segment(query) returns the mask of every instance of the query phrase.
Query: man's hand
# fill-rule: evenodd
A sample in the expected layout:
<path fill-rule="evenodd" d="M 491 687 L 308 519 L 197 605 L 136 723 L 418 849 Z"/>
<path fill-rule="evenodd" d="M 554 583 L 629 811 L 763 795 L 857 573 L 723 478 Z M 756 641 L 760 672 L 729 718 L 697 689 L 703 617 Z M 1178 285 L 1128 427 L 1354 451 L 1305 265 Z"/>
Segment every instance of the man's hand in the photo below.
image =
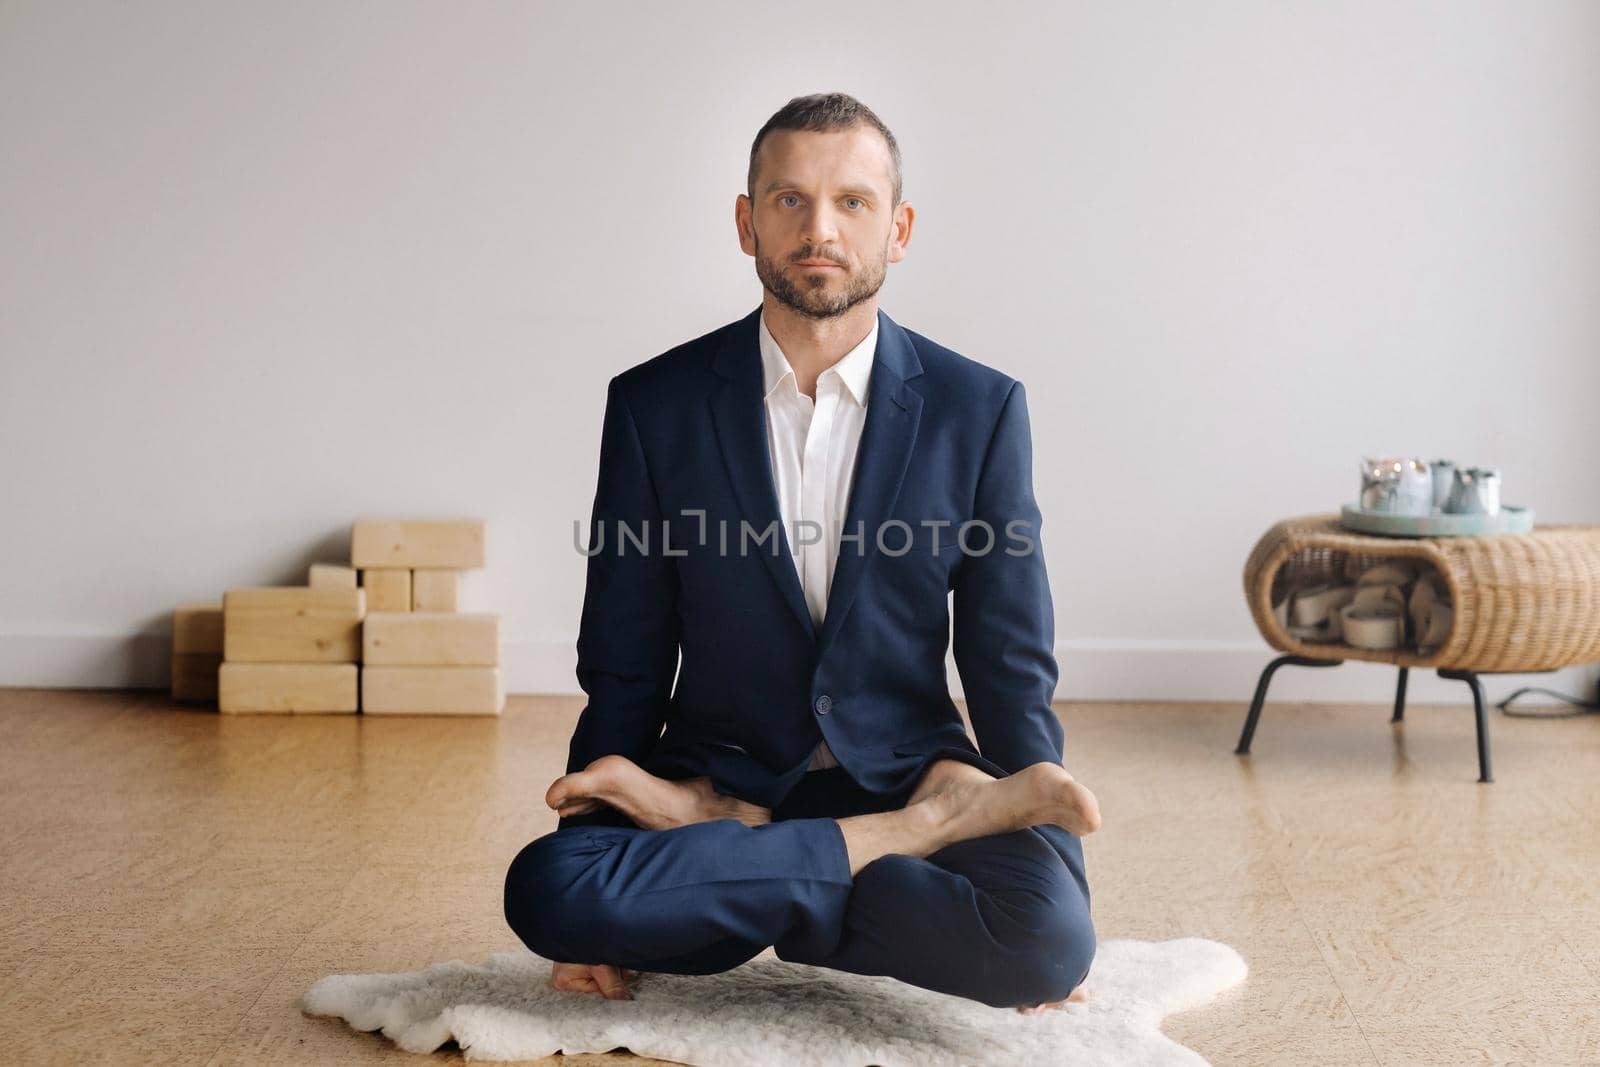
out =
<path fill-rule="evenodd" d="M 601 993 L 606 999 L 619 1000 L 629 1000 L 634 999 L 626 983 L 637 977 L 636 972 L 603 964 L 579 964 L 558 962 L 553 965 L 551 980 L 552 987 L 558 990 Z"/>

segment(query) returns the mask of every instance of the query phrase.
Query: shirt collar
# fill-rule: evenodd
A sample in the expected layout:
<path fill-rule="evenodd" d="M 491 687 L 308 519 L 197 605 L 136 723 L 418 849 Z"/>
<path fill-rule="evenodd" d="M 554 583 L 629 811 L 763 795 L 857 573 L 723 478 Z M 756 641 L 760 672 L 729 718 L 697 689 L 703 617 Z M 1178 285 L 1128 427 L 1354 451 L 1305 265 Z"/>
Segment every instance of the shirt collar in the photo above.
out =
<path fill-rule="evenodd" d="M 862 408 L 867 405 L 868 389 L 879 331 L 878 321 L 875 316 L 871 331 L 864 339 L 824 373 L 836 372 L 848 391 Z M 786 357 L 768 329 L 763 312 L 759 321 L 759 342 L 763 371 L 764 400 L 787 378 L 791 380 L 791 389 L 798 391 L 793 382 L 793 370 Z"/>

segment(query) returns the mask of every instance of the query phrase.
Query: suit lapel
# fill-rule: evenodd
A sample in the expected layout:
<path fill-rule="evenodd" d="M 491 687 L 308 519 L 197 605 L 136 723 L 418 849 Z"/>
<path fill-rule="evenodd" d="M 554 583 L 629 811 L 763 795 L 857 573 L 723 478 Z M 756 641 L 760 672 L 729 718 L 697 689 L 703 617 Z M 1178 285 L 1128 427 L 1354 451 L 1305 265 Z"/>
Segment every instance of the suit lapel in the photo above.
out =
<path fill-rule="evenodd" d="M 907 386 L 906 380 L 923 373 L 909 336 L 880 310 L 878 339 L 868 391 L 869 398 L 842 535 L 863 534 L 860 542 L 841 540 L 818 646 L 826 648 L 840 628 L 851 607 L 868 565 L 878 555 L 877 532 L 893 513 L 915 443 L 923 402 L 922 396 Z M 905 535 L 897 529 L 885 533 L 886 543 L 898 549 Z"/>
<path fill-rule="evenodd" d="M 878 338 L 868 390 L 868 405 L 853 478 L 847 515 L 842 533 L 862 532 L 862 542 L 841 541 L 821 633 L 813 625 L 778 505 L 769 451 L 758 336 L 760 308 L 729 329 L 711 363 L 723 380 L 712 391 L 710 406 L 718 443 L 744 517 L 758 533 L 777 523 L 776 553 L 770 545 L 753 546 L 808 636 L 824 648 L 838 631 L 853 602 L 869 562 L 878 555 L 877 530 L 893 514 L 916 438 L 924 398 L 905 383 L 923 372 L 907 333 L 880 310 Z M 884 535 L 891 546 L 898 546 L 904 536 L 897 530 Z M 730 531 L 730 551 L 737 551 L 738 531 Z"/>
<path fill-rule="evenodd" d="M 770 460 L 758 335 L 760 309 L 732 326 L 714 357 L 713 367 L 724 379 L 712 392 L 710 403 L 717 440 L 744 518 L 758 537 L 774 523 L 777 527 L 777 543 L 750 544 L 750 550 L 759 555 L 810 639 L 815 639 L 816 634 L 787 537 L 782 525 Z M 729 552 L 736 552 L 742 543 L 740 530 L 729 530 Z"/>

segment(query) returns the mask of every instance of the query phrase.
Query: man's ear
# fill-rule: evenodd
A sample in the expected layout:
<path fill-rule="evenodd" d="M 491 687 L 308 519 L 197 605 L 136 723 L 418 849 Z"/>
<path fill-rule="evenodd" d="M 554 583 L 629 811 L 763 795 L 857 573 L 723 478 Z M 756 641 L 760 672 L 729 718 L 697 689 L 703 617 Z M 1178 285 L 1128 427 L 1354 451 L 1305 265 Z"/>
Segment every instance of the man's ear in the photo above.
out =
<path fill-rule="evenodd" d="M 738 194 L 735 204 L 735 221 L 741 249 L 748 255 L 753 257 L 756 253 L 753 223 L 753 205 L 747 194 Z"/>
<path fill-rule="evenodd" d="M 886 258 L 887 262 L 900 262 L 905 256 L 905 251 L 910 241 L 915 215 L 914 207 L 906 200 L 896 206 L 890 232 Z"/>

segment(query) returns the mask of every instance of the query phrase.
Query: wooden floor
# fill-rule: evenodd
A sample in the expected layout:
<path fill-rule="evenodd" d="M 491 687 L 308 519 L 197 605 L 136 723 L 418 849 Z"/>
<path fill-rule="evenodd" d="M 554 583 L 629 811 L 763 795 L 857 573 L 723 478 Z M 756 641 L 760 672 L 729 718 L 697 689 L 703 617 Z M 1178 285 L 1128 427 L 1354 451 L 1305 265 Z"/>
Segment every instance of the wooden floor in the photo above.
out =
<path fill-rule="evenodd" d="M 401 970 L 518 946 L 502 919 L 502 873 L 519 847 L 555 825 L 539 797 L 562 766 L 579 699 L 513 697 L 501 720 L 233 717 L 177 708 L 155 694 L 0 689 L 0 1013 L 9 1022 L 0 1062 L 426 1063 L 296 1007 L 299 994 L 325 973 Z M 1234 944 L 1253 967 L 1248 982 L 1210 1005 L 1169 1019 L 1165 1031 L 1218 1064 L 1600 1063 L 1600 717 L 1547 721 L 1493 719 L 1497 785 L 1477 785 L 1470 713 L 1465 707 L 1413 707 L 1403 727 L 1390 727 L 1387 707 L 1268 706 L 1250 758 L 1231 754 L 1244 713 L 1240 705 L 1063 704 L 1068 766 L 1099 794 L 1106 825 L 1084 843 L 1100 939 L 1206 936 Z M 622 1057 L 572 1057 L 550 1063 L 618 1063 Z"/>

